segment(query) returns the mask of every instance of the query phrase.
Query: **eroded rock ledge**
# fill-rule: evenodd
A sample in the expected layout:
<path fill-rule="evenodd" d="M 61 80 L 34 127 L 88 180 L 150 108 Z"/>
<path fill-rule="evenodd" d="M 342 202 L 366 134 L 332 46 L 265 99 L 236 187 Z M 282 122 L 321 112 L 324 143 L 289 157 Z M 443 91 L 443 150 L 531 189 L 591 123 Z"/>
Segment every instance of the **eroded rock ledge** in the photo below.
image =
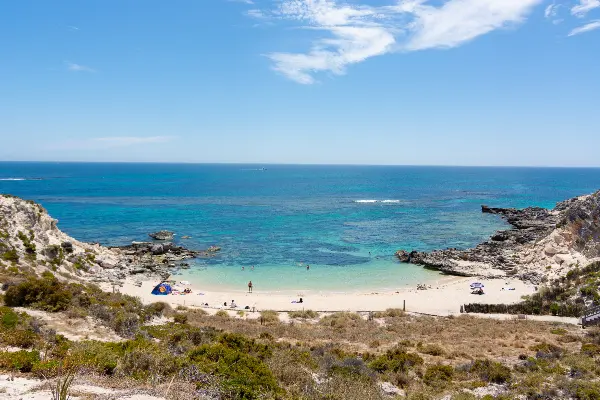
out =
<path fill-rule="evenodd" d="M 129 245 L 117 247 L 104 247 L 99 244 L 81 242 L 67 235 L 57 227 L 57 221 L 51 217 L 41 205 L 9 195 L 0 195 L 0 270 L 14 269 L 21 273 L 33 273 L 40 274 L 48 270 L 67 279 L 118 283 L 129 275 L 168 276 L 173 269 L 190 267 L 183 261 L 191 258 L 215 256 L 221 248 L 214 246 L 202 251 L 191 250 L 165 241 L 168 235 L 162 235 L 157 242 L 134 242 Z"/>
<path fill-rule="evenodd" d="M 569 270 L 600 259 L 600 191 L 590 195 L 578 197 L 561 202 L 552 210 L 536 207 L 531 207 L 520 210 L 512 208 L 495 208 L 482 205 L 482 212 L 499 215 L 512 225 L 511 229 L 499 231 L 492 235 L 490 239 L 470 249 L 463 250 L 452 248 L 427 252 L 399 250 L 396 255 L 401 262 L 417 264 L 449 274 L 461 276 L 478 276 L 490 278 L 499 278 L 511 276 L 538 284 L 547 279 L 553 279 L 566 274 Z"/>

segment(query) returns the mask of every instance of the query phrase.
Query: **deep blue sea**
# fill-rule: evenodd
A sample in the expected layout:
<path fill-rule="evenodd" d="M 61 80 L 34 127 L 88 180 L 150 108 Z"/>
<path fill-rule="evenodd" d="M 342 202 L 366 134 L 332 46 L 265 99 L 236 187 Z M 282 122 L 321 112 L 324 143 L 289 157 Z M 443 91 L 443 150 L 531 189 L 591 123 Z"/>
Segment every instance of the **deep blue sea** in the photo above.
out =
<path fill-rule="evenodd" d="M 480 204 L 504 207 L 542 206 L 551 208 L 559 201 L 600 189 L 600 169 L 445 167 L 241 165 L 89 163 L 0 163 L 0 193 L 9 193 L 40 202 L 58 222 L 61 229 L 77 239 L 112 245 L 148 240 L 148 232 L 165 229 L 177 232 L 176 241 L 190 248 L 205 248 L 211 245 L 222 246 L 222 251 L 213 259 L 195 261 L 190 271 L 179 271 L 180 276 L 202 286 L 244 290 L 248 280 L 252 279 L 256 288 L 273 291 L 290 289 L 341 291 L 391 289 L 437 278 L 437 274 L 412 265 L 399 264 L 392 255 L 399 249 L 431 250 L 436 248 L 473 246 L 506 225 L 496 216 L 481 213 Z"/>

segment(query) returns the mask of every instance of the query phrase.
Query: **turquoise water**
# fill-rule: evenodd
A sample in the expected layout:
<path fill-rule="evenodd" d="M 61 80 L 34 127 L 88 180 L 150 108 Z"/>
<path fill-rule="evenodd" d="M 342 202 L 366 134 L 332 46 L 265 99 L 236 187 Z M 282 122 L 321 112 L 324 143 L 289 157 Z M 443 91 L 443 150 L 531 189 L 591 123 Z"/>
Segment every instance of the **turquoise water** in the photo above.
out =
<path fill-rule="evenodd" d="M 134 240 L 148 240 L 147 232 L 169 228 L 177 233 L 176 241 L 190 248 L 222 247 L 221 253 L 213 259 L 194 261 L 191 271 L 179 271 L 178 278 L 192 280 L 199 285 L 243 290 L 251 278 L 257 290 L 319 290 L 336 291 L 392 289 L 440 277 L 435 273 L 415 266 L 399 264 L 392 255 L 399 248 L 425 250 L 448 247 L 466 248 L 475 245 L 506 225 L 498 217 L 480 213 L 480 204 L 500 207 L 553 206 L 558 201 L 597 190 L 600 186 L 600 169 L 504 168 L 334 166 L 158 164 L 41 163 L 0 163 L 0 192 L 13 194 L 41 202 L 57 220 L 62 230 L 81 240 L 111 245 L 127 244 Z M 303 267 L 310 263 L 310 272 Z"/>

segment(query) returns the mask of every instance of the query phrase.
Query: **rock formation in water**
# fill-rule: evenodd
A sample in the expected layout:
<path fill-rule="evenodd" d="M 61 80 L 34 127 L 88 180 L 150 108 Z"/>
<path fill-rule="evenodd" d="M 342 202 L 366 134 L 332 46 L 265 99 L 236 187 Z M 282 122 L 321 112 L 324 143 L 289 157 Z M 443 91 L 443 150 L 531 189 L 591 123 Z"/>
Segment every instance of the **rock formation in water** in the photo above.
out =
<path fill-rule="evenodd" d="M 78 241 L 58 229 L 56 220 L 50 217 L 47 212 L 41 205 L 9 195 L 0 195 L 0 270 L 18 266 L 19 271 L 39 274 L 45 271 L 50 271 L 64 277 L 102 282 L 119 282 L 128 275 L 139 274 L 164 277 L 169 275 L 171 269 L 186 266 L 181 261 L 189 258 L 215 256 L 216 246 L 204 251 L 193 251 L 169 242 L 134 242 L 130 245 L 118 247 L 104 247 L 98 244 L 91 244 Z"/>
<path fill-rule="evenodd" d="M 498 278 L 512 276 L 538 284 L 546 279 L 553 279 L 564 275 L 570 270 L 579 266 L 584 266 L 594 261 L 600 260 L 600 190 L 590 195 L 578 197 L 561 202 L 552 210 L 536 207 L 532 207 L 520 210 L 482 206 L 482 212 L 499 215 L 512 225 L 511 229 L 496 232 L 490 239 L 470 249 L 462 250 L 452 248 L 427 252 L 399 250 L 396 255 L 401 262 L 417 264 L 453 275 Z"/>
<path fill-rule="evenodd" d="M 162 230 L 157 232 L 151 233 L 149 235 L 150 237 L 156 240 L 166 241 L 169 240 L 173 240 L 174 236 L 174 232 L 169 231 L 165 230 Z"/>

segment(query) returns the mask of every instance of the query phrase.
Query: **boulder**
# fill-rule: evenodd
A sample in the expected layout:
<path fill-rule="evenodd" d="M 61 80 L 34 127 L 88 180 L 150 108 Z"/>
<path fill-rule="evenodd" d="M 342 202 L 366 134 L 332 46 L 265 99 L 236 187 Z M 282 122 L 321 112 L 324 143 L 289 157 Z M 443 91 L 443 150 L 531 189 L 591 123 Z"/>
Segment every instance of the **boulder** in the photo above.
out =
<path fill-rule="evenodd" d="M 406 394 L 404 390 L 396 386 L 389 382 L 379 382 L 379 384 L 381 391 L 384 395 L 391 396 L 393 397 L 400 396 L 404 397 Z"/>
<path fill-rule="evenodd" d="M 398 250 L 395 254 L 399 261 L 403 263 L 409 263 L 410 261 L 410 253 L 404 250 Z"/>
<path fill-rule="evenodd" d="M 174 236 L 174 233 L 170 231 L 164 230 L 162 230 L 157 232 L 151 233 L 149 235 L 150 237 L 156 240 L 173 240 Z"/>

